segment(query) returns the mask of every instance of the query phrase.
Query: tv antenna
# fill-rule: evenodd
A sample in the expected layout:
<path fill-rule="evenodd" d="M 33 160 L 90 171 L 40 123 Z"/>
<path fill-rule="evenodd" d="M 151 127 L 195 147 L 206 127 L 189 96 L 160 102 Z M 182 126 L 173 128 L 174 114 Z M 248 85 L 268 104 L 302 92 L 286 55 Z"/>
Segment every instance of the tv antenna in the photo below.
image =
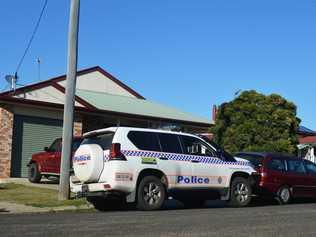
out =
<path fill-rule="evenodd" d="M 8 83 L 11 85 L 11 90 L 15 91 L 16 89 L 17 82 L 18 78 L 17 74 L 13 75 L 7 75 L 6 74 L 5 79 L 7 82 Z"/>
<path fill-rule="evenodd" d="M 38 69 L 38 81 L 42 80 L 41 79 L 41 58 L 38 57 L 36 60 Z"/>
<path fill-rule="evenodd" d="M 242 91 L 241 89 L 238 89 L 234 94 L 235 97 L 239 96 Z"/>

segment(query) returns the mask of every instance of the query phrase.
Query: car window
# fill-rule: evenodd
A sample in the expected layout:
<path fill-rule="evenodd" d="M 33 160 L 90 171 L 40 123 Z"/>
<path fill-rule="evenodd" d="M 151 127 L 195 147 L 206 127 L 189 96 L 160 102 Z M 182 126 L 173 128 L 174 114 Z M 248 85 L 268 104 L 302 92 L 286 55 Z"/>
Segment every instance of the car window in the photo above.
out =
<path fill-rule="evenodd" d="M 297 160 L 293 159 L 294 160 L 287 160 L 287 163 L 288 171 L 298 173 L 305 173 L 305 169 L 302 161 L 301 160 Z"/>
<path fill-rule="evenodd" d="M 161 133 L 157 133 L 158 135 L 159 141 L 163 152 L 174 153 L 182 153 L 182 150 L 180 142 L 178 136 L 174 134 Z"/>
<path fill-rule="evenodd" d="M 285 163 L 284 160 L 279 159 L 275 159 L 275 158 L 271 160 L 270 160 L 268 164 L 268 169 L 276 171 L 285 171 L 286 169 Z"/>
<path fill-rule="evenodd" d="M 51 145 L 48 150 L 50 152 L 60 152 L 61 150 L 61 139 L 59 138 L 60 139 L 56 139 Z"/>
<path fill-rule="evenodd" d="M 217 157 L 216 151 L 214 150 L 204 142 L 194 137 L 182 135 L 180 135 L 184 151 L 187 154 L 193 155 L 206 156 Z"/>
<path fill-rule="evenodd" d="M 217 156 L 221 156 L 220 158 L 226 161 L 231 162 L 236 162 L 236 159 L 231 154 L 224 150 L 224 149 L 214 142 L 207 137 L 202 135 L 198 135 L 201 139 L 211 146 L 211 149 L 215 150 L 215 152 Z M 222 154 L 219 154 L 220 153 Z"/>
<path fill-rule="evenodd" d="M 261 166 L 262 166 L 264 158 L 263 156 L 252 154 L 248 154 L 238 153 L 234 156 L 240 158 L 247 160 L 256 168 L 257 168 Z"/>
<path fill-rule="evenodd" d="M 114 135 L 114 133 L 113 132 L 109 132 L 107 133 L 95 135 L 88 137 L 84 138 L 84 139 L 81 144 L 81 145 L 88 144 L 96 144 L 100 145 L 103 150 L 107 150 L 111 148 L 112 142 Z"/>
<path fill-rule="evenodd" d="M 313 163 L 309 161 L 305 160 L 304 159 L 304 163 L 306 170 L 308 173 L 316 175 L 316 165 Z"/>
<path fill-rule="evenodd" d="M 127 136 L 128 136 L 129 140 L 139 149 L 141 150 L 156 151 L 161 151 L 157 135 L 158 134 L 150 132 L 134 131 L 130 131 Z"/>

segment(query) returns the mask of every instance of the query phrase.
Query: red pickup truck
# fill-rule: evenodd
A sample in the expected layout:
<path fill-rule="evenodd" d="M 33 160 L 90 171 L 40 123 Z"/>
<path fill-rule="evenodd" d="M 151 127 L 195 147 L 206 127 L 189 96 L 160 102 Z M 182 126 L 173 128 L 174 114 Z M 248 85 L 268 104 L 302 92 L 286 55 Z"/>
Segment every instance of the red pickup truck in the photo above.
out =
<path fill-rule="evenodd" d="M 33 154 L 31 159 L 28 164 L 28 178 L 30 182 L 35 183 L 39 183 L 42 177 L 42 176 L 49 177 L 59 177 L 60 173 L 61 152 L 62 146 L 62 138 L 57 138 L 49 147 L 45 147 L 43 152 Z M 82 137 L 75 137 L 73 141 L 72 149 L 73 153 L 75 152 L 80 145 L 82 141 Z"/>

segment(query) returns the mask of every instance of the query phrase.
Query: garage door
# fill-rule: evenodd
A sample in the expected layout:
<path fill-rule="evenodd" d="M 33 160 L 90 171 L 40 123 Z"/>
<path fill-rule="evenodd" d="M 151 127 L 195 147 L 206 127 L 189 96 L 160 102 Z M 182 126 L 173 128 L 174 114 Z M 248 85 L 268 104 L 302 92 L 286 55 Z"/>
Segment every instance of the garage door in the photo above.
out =
<path fill-rule="evenodd" d="M 14 115 L 14 120 L 13 139 L 12 150 L 11 173 L 11 177 L 27 177 L 27 164 L 31 158 L 32 154 L 43 151 L 43 148 L 50 145 L 55 139 L 62 136 L 62 120 L 49 119 L 45 118 Z"/>

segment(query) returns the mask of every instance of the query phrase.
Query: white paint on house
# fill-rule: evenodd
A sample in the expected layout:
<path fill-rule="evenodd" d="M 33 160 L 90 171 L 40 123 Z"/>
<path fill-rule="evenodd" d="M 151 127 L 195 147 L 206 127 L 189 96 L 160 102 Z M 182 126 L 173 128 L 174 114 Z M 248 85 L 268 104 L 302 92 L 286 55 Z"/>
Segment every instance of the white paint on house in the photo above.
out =
<path fill-rule="evenodd" d="M 125 89 L 98 71 L 94 71 L 77 77 L 76 88 L 78 89 L 87 90 L 105 93 L 113 94 L 122 96 L 126 96 L 136 98 L 135 96 Z M 64 80 L 58 83 L 62 86 L 65 87 L 66 81 Z"/>
<path fill-rule="evenodd" d="M 48 86 L 40 89 L 36 89 L 28 92 L 23 92 L 14 96 L 14 97 L 19 98 L 21 98 L 29 100 L 45 102 L 59 104 L 64 104 L 65 98 L 65 97 L 64 93 L 63 93 L 52 86 Z M 84 107 L 83 105 L 77 102 L 75 102 L 75 106 L 80 107 Z"/>
<path fill-rule="evenodd" d="M 15 105 L 14 107 L 13 105 L 13 110 L 14 114 L 22 115 L 27 116 L 39 117 L 53 119 L 57 119 L 62 120 L 63 118 L 63 114 L 62 110 L 55 110 L 51 109 L 39 108 L 32 106 L 23 106 Z"/>

